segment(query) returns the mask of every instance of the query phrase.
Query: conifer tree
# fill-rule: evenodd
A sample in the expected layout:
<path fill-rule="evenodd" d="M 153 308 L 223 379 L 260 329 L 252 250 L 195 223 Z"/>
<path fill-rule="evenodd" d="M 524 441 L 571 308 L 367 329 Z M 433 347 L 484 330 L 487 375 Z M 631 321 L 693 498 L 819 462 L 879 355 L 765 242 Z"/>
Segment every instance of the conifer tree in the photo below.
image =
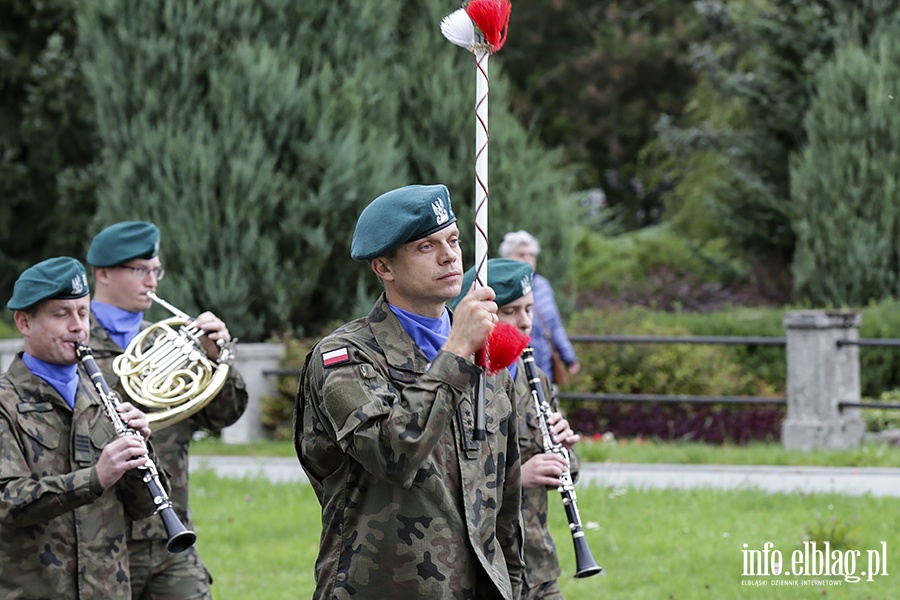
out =
<path fill-rule="evenodd" d="M 185 310 L 214 309 L 244 341 L 256 341 L 291 329 L 313 334 L 330 320 L 360 316 L 381 289 L 367 265 L 350 261 L 349 246 L 357 215 L 368 202 L 385 191 L 409 183 L 446 183 L 463 219 L 466 194 L 472 187 L 474 89 L 474 67 L 440 35 L 439 22 L 445 13 L 425 0 L 383 3 L 341 1 L 296 3 L 288 0 L 145 0 L 124 11 L 116 0 L 93 0 L 85 5 L 79 28 L 90 57 L 85 68 L 95 99 L 104 147 L 104 180 L 94 230 L 121 219 L 142 218 L 158 223 L 163 233 L 162 258 L 170 274 L 159 293 Z M 536 218 L 521 220 L 539 201 L 550 210 L 566 190 L 553 162 L 511 121 L 507 141 L 516 155 L 504 158 L 510 189 L 524 200 L 507 217 L 510 223 L 537 223 Z M 502 186 L 504 169 L 498 161 L 493 171 Z M 450 120 L 468 121 L 463 130 Z"/>
<path fill-rule="evenodd" d="M 514 3 L 509 40 L 499 60 L 506 67 L 517 90 L 514 101 L 516 112 L 535 124 L 547 146 L 559 148 L 568 163 L 580 163 L 578 182 L 582 189 L 603 188 L 609 204 L 616 207 L 622 225 L 630 230 L 657 223 L 660 217 L 659 190 L 637 179 L 639 150 L 655 137 L 654 125 L 661 113 L 680 114 L 695 78 L 689 67 L 689 45 L 699 39 L 702 22 L 692 3 L 681 0 L 530 0 Z"/>
<path fill-rule="evenodd" d="M 101 192 L 96 228 L 121 219 L 144 218 L 158 223 L 163 233 L 162 256 L 171 275 L 159 291 L 186 310 L 209 308 L 221 315 L 243 339 L 258 339 L 287 327 L 329 318 L 337 298 L 354 298 L 365 274 L 347 261 L 352 224 L 363 202 L 407 179 L 390 127 L 397 102 L 371 74 L 389 46 L 391 32 L 365 3 L 346 27 L 347 2 L 308 3 L 231 0 L 147 0 L 122 11 L 117 0 L 86 3 L 82 27 L 92 56 L 86 68 L 94 92 L 105 149 L 106 185 Z"/>
<path fill-rule="evenodd" d="M 669 157 L 656 166 L 677 183 L 666 199 L 667 210 L 683 231 L 701 221 L 706 229 L 705 237 L 727 239 L 734 250 L 752 257 L 775 280 L 788 280 L 798 239 L 794 228 L 798 208 L 792 195 L 790 157 L 806 143 L 804 124 L 821 68 L 832 59 L 839 40 L 856 30 L 864 39 L 874 23 L 890 20 L 900 7 L 899 0 L 786 0 L 775 2 L 705 0 L 694 4 L 705 16 L 709 30 L 706 40 L 692 49 L 691 61 L 702 82 L 694 90 L 688 109 L 677 122 L 669 117 L 659 121 L 660 145 Z M 859 16 L 854 20 L 847 17 L 852 13 Z"/>
<path fill-rule="evenodd" d="M 816 304 L 863 306 L 870 301 L 897 295 L 900 290 L 900 254 L 896 243 L 900 227 L 900 204 L 897 199 L 900 188 L 900 120 L 898 83 L 900 79 L 900 40 L 897 36 L 897 19 L 888 19 L 877 26 L 871 37 L 856 35 L 838 48 L 832 61 L 823 68 L 816 79 L 816 92 L 804 121 L 807 143 L 793 158 L 791 169 L 791 194 L 795 207 L 793 227 L 797 234 L 797 246 L 793 266 L 797 294 Z"/>
<path fill-rule="evenodd" d="M 80 258 L 85 228 L 94 213 L 96 176 L 93 166 L 98 151 L 92 118 L 93 106 L 85 89 L 76 51 L 74 3 L 64 0 L 48 0 L 41 2 L 0 2 L 0 162 L 0 298 L 9 298 L 17 275 L 28 266 L 53 255 L 70 254 Z"/>

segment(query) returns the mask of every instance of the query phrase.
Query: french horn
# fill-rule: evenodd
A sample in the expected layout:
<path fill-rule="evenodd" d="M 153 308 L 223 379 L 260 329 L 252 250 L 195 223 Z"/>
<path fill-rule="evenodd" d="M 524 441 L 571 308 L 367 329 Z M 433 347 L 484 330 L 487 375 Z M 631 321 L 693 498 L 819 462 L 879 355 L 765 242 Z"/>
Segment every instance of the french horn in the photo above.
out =
<path fill-rule="evenodd" d="M 219 360 L 211 359 L 199 340 L 206 333 L 198 328 L 190 316 L 160 298 L 154 292 L 148 292 L 148 297 L 171 312 L 174 316 L 155 323 L 140 332 L 130 343 L 123 354 L 116 357 L 112 365 L 126 395 L 136 403 L 146 408 L 148 421 L 155 430 L 163 429 L 184 420 L 202 409 L 217 395 L 224 385 L 234 356 L 232 347 L 236 339 L 228 343 L 218 339 Z"/>

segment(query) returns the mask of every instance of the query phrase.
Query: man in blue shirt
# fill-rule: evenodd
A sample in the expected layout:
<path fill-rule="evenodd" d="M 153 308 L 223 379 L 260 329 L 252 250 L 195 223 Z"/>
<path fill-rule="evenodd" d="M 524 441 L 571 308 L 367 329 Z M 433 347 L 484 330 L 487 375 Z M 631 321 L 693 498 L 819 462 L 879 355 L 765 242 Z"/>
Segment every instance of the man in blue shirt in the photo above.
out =
<path fill-rule="evenodd" d="M 535 364 L 553 381 L 553 352 L 555 348 L 570 374 L 577 374 L 580 370 L 580 363 L 564 328 L 561 317 L 550 282 L 537 272 L 536 263 L 541 250 L 538 240 L 525 230 L 506 233 L 498 251 L 502 257 L 529 263 L 534 271 L 533 282 L 534 305 L 532 310 L 534 317 L 531 343 L 534 353 Z"/>
<path fill-rule="evenodd" d="M 386 192 L 371 202 L 359 217 L 351 245 L 351 258 L 367 263 L 385 288 L 369 315 L 343 325 L 319 342 L 308 356 L 299 385 L 294 420 L 294 441 L 299 459 L 322 506 L 322 533 L 316 567 L 316 599 L 381 600 L 385 598 L 519 600 L 523 575 L 520 522 L 521 488 L 513 382 L 505 371 L 485 377 L 485 440 L 473 441 L 475 393 L 481 371 L 472 358 L 484 346 L 498 320 L 493 290 L 485 286 L 468 290 L 452 315 L 444 303 L 460 294 L 463 271 L 459 232 L 447 188 L 442 185 L 412 185 Z"/>

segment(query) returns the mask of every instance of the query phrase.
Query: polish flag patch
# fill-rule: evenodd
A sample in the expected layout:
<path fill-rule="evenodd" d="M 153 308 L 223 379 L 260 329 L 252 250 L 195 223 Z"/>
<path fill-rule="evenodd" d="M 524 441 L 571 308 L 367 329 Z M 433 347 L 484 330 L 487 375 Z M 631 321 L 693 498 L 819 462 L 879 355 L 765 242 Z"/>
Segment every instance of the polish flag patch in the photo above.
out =
<path fill-rule="evenodd" d="M 349 360 L 349 354 L 347 346 L 338 349 L 323 353 L 322 358 L 324 367 L 328 367 L 346 362 Z"/>

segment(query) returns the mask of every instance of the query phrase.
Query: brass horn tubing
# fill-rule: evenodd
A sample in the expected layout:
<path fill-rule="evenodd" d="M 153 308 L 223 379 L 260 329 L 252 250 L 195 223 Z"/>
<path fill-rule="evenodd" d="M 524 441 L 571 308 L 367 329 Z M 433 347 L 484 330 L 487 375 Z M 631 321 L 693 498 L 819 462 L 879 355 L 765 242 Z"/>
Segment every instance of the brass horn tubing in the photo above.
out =
<path fill-rule="evenodd" d="M 187 376 L 191 381 L 198 382 L 200 386 L 212 378 L 214 373 L 219 369 L 218 365 L 202 355 L 192 356 L 193 352 L 176 356 L 160 369 L 143 380 L 142 389 L 147 390 L 148 386 L 153 385 L 155 389 L 172 389 L 171 382 L 177 376 Z M 153 392 L 154 396 L 159 395 Z"/>
<path fill-rule="evenodd" d="M 189 370 L 180 370 L 174 372 L 166 373 L 145 379 L 141 383 L 142 396 L 152 398 L 161 406 L 168 407 L 174 406 L 191 399 L 198 391 L 203 389 L 202 384 L 205 379 Z"/>
<path fill-rule="evenodd" d="M 154 355 L 141 361 L 148 368 L 155 371 L 173 368 L 176 364 L 190 361 L 190 357 L 193 347 L 185 344 L 185 340 L 177 340 L 181 343 L 173 342 L 162 345 Z"/>
<path fill-rule="evenodd" d="M 177 407 L 157 412 L 148 413 L 147 417 L 151 425 L 155 426 L 156 430 L 162 429 L 191 416 L 205 407 L 214 396 L 219 393 L 227 379 L 228 369 L 219 366 L 211 382 L 201 395 Z"/>
<path fill-rule="evenodd" d="M 162 299 L 153 292 L 148 291 L 147 295 L 150 299 L 164 307 L 176 316 L 184 320 L 187 324 L 182 327 L 182 329 L 190 329 L 190 336 L 196 343 L 198 347 L 202 352 L 206 353 L 201 344 L 199 338 L 207 333 L 195 325 L 195 319 L 186 313 L 182 311 L 173 305 Z M 225 345 L 220 341 L 218 344 L 220 347 Z"/>
<path fill-rule="evenodd" d="M 162 395 L 169 397 L 173 394 L 178 394 L 186 385 L 180 382 L 186 378 L 195 381 L 203 378 L 198 376 L 190 369 L 185 367 L 190 365 L 184 365 L 180 363 L 164 371 L 155 372 L 144 378 L 142 382 L 142 388 L 155 397 Z M 172 384 L 178 380 L 177 385 Z"/>
<path fill-rule="evenodd" d="M 169 353 L 174 345 L 174 339 L 177 339 L 178 333 L 164 322 L 162 322 L 144 330 L 133 340 L 125 354 L 118 356 L 114 361 L 114 369 L 119 376 L 130 376 L 140 372 L 155 360 L 164 352 Z M 146 337 L 158 328 L 166 332 L 156 339 L 146 353 L 140 351 Z M 125 362 L 129 364 L 128 368 L 122 367 Z"/>
<path fill-rule="evenodd" d="M 197 364 L 202 365 L 205 370 L 210 371 L 215 368 L 215 364 L 202 352 L 185 340 L 181 340 L 184 344 L 178 345 L 170 352 L 165 356 L 166 360 L 160 359 L 153 364 L 164 370 L 171 370 L 184 367 L 189 367 Z"/>
<path fill-rule="evenodd" d="M 131 343 L 125 353 L 114 360 L 114 368 L 127 395 L 137 403 L 146 407 L 159 410 L 146 412 L 148 420 L 156 431 L 177 423 L 203 409 L 222 388 L 227 380 L 230 364 L 220 359 L 230 355 L 230 344 L 216 343 L 225 350 L 218 361 L 210 360 L 199 340 L 205 333 L 197 327 L 192 318 L 150 293 L 149 297 L 162 305 L 177 316 L 163 320 L 144 330 Z M 150 385 L 175 385 L 179 391 L 185 389 L 184 381 L 174 382 L 175 378 L 186 376 L 192 381 L 199 381 L 201 385 L 210 382 L 200 394 L 175 407 L 170 399 L 155 397 Z M 159 334 L 143 355 L 142 349 L 146 342 L 146 338 L 159 330 Z"/>
<path fill-rule="evenodd" d="M 142 376 L 145 370 L 150 371 L 150 380 L 154 374 L 171 370 L 179 360 L 183 362 L 189 361 L 190 352 L 184 353 L 184 344 L 177 345 L 170 341 L 163 341 L 155 346 L 144 356 L 132 363 L 131 367 L 127 372 L 123 369 L 116 369 L 129 396 L 145 406 L 153 408 L 166 408 L 169 404 L 160 402 L 155 394 L 150 393 L 146 386 L 147 377 Z"/>
<path fill-rule="evenodd" d="M 136 377 L 135 386 L 140 388 L 141 403 L 148 407 L 170 410 L 173 405 L 187 400 L 211 379 L 211 373 L 216 369 L 216 365 L 194 347 L 179 331 L 175 340 L 162 341 L 151 357 L 146 356 L 137 366 L 142 374 L 145 369 L 151 372 L 147 377 Z M 198 371 L 191 371 L 192 366 Z M 177 385 L 172 385 L 178 378 Z"/>
<path fill-rule="evenodd" d="M 192 381 L 202 382 L 209 378 L 203 375 L 211 371 L 211 365 L 206 361 L 195 360 L 189 355 L 181 355 L 175 354 L 170 356 L 169 360 L 142 380 L 141 385 L 142 392 L 154 397 L 159 397 L 158 390 L 172 390 L 171 382 L 177 377 L 187 374 Z M 196 373 L 190 369 L 195 366 L 201 367 L 201 373 Z M 186 386 L 182 385 L 177 388 L 182 389 Z"/>
<path fill-rule="evenodd" d="M 193 381 L 188 384 L 182 382 L 179 396 L 172 396 L 168 398 L 170 404 L 165 408 L 172 410 L 176 410 L 183 406 L 197 401 L 202 398 L 204 392 L 204 388 L 198 381 Z"/>
<path fill-rule="evenodd" d="M 193 363 L 187 366 L 181 365 L 177 368 L 170 369 L 164 372 L 160 372 L 144 379 L 141 388 L 154 397 L 159 397 L 161 391 L 171 401 L 186 388 L 190 390 L 202 389 L 213 377 L 215 371 L 209 365 L 202 363 Z"/>
<path fill-rule="evenodd" d="M 146 336 L 139 334 L 129 346 L 125 353 L 116 357 L 113 362 L 113 368 L 116 374 L 122 377 L 133 376 L 140 373 L 143 368 L 145 357 L 139 354 L 141 345 Z M 146 356 L 152 356 L 154 352 L 153 348 L 148 352 Z M 135 354 L 133 357 L 132 352 Z"/>
<path fill-rule="evenodd" d="M 150 299 L 159 304 L 171 312 L 172 314 L 185 320 L 191 320 L 190 316 L 159 297 L 154 292 L 148 291 L 147 295 Z"/>
<path fill-rule="evenodd" d="M 158 369 L 167 369 L 174 363 L 181 359 L 188 360 L 196 360 L 191 358 L 192 352 L 197 352 L 197 360 L 204 358 L 203 353 L 197 349 L 190 339 L 181 331 L 176 332 L 172 331 L 173 338 L 166 336 L 162 339 L 155 342 L 153 348 L 145 355 L 141 356 L 141 363 L 145 368 Z"/>

